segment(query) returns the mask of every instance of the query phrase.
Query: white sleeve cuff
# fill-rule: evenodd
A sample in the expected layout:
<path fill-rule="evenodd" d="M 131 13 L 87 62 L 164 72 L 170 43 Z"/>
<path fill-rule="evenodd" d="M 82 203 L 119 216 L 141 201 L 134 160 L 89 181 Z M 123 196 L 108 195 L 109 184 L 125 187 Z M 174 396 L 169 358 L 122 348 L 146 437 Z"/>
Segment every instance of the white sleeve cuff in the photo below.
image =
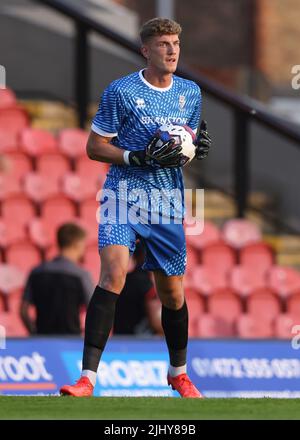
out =
<path fill-rule="evenodd" d="M 123 159 L 126 165 L 130 165 L 129 158 L 130 151 L 126 150 L 125 150 L 123 154 Z"/>
<path fill-rule="evenodd" d="M 116 137 L 118 133 L 112 133 L 106 132 L 103 130 L 102 130 L 93 123 L 92 122 L 91 129 L 91 130 L 99 135 L 106 137 Z"/>

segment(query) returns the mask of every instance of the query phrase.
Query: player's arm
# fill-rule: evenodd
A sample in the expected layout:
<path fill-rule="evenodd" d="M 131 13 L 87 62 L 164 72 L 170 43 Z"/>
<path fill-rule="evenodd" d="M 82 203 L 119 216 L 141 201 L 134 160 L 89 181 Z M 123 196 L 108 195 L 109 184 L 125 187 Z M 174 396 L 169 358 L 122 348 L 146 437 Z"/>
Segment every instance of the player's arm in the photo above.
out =
<path fill-rule="evenodd" d="M 178 154 L 181 148 L 180 146 L 174 148 L 174 142 L 173 138 L 165 143 L 161 143 L 158 150 L 155 144 L 160 141 L 155 136 L 151 139 L 145 150 L 129 151 L 121 149 L 111 144 L 111 137 L 102 136 L 91 130 L 88 140 L 86 149 L 88 157 L 93 160 L 120 165 L 145 166 L 178 166 Z"/>

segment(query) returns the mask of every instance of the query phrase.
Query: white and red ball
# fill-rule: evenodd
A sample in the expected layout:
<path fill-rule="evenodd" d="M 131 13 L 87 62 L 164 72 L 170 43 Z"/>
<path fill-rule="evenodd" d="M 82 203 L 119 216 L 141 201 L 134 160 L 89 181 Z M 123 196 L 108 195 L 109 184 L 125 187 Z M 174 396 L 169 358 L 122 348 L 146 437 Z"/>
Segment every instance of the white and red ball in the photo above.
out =
<path fill-rule="evenodd" d="M 174 146 L 181 145 L 182 147 L 181 153 L 186 160 L 184 166 L 188 163 L 194 158 L 195 154 L 195 146 L 194 142 L 196 139 L 196 135 L 190 127 L 186 125 L 179 125 L 167 124 L 163 125 L 157 130 L 156 135 L 160 138 L 163 143 L 174 137 L 175 141 Z"/>

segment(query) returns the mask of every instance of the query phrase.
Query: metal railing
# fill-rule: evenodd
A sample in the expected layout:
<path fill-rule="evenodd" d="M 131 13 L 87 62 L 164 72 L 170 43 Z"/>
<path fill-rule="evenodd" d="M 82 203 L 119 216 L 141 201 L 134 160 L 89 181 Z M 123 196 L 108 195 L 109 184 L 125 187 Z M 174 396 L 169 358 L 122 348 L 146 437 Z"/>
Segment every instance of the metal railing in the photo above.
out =
<path fill-rule="evenodd" d="M 237 217 L 243 217 L 248 207 L 247 203 L 250 186 L 249 135 L 249 122 L 253 120 L 286 138 L 292 141 L 296 148 L 300 149 L 300 130 L 288 122 L 268 112 L 256 101 L 248 97 L 240 96 L 215 83 L 202 75 L 194 73 L 184 68 L 179 68 L 176 73 L 185 78 L 195 81 L 201 89 L 221 103 L 226 104 L 232 110 L 234 117 L 234 153 L 232 170 L 234 175 L 234 195 L 236 202 L 236 213 Z M 89 101 L 90 77 L 90 53 L 88 41 L 88 34 L 93 31 L 137 55 L 142 57 L 139 45 L 99 23 L 85 8 L 69 0 L 33 0 L 39 3 L 48 6 L 70 18 L 74 21 L 76 31 L 75 46 L 75 63 L 74 67 L 75 83 L 75 98 L 77 106 L 79 127 L 84 127 L 87 116 L 87 109 Z M 295 228 L 285 224 L 287 230 L 300 233 Z"/>

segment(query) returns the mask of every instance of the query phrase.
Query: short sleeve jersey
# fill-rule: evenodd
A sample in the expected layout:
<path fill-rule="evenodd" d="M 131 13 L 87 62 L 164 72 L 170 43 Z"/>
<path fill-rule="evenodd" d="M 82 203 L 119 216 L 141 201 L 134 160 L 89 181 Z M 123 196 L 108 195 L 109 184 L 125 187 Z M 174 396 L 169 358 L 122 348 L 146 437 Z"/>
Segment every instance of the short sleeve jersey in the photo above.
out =
<path fill-rule="evenodd" d="M 171 84 L 165 88 L 155 87 L 146 80 L 142 70 L 116 80 L 111 83 L 104 91 L 101 98 L 99 108 L 92 122 L 91 130 L 100 135 L 112 138 L 112 144 L 120 148 L 133 151 L 144 149 L 157 129 L 162 125 L 169 123 L 187 125 L 196 132 L 201 114 L 201 92 L 199 86 L 194 82 L 172 74 Z M 149 167 L 143 168 L 127 166 L 111 165 L 104 187 L 118 191 L 118 182 L 126 179 L 128 191 L 139 186 L 147 192 L 154 188 L 160 190 L 171 190 L 178 188 L 183 192 L 184 186 L 181 168 L 155 168 Z"/>

